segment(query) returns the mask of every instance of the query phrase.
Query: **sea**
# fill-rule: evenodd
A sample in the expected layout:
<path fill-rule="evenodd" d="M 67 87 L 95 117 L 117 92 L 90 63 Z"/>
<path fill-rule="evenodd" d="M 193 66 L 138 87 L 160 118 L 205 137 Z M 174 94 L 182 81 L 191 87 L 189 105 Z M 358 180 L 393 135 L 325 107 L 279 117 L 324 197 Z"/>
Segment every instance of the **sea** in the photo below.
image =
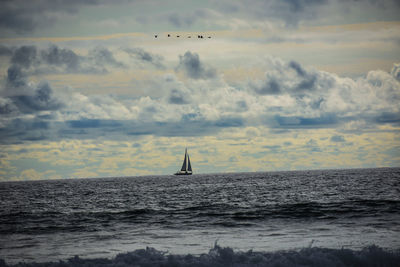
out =
<path fill-rule="evenodd" d="M 196 174 L 189 176 L 176 176 L 172 175 L 154 176 L 45 180 L 40 181 L 0 182 L 0 266 L 325 266 L 400 266 L 400 168 L 376 168 L 370 169 L 325 170 L 240 173 Z"/>

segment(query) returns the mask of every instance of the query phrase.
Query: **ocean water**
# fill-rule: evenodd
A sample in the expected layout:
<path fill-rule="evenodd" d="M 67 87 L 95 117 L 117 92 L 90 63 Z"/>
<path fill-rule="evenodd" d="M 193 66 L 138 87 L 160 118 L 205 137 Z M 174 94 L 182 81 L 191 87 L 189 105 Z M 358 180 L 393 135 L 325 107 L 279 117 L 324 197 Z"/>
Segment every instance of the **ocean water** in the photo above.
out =
<path fill-rule="evenodd" d="M 381 168 L 375 169 L 327 170 L 254 173 L 197 174 L 190 176 L 157 176 L 91 179 L 75 179 L 21 182 L 0 182 L 0 260 L 0 267 L 25 262 L 36 266 L 42 263 L 63 261 L 64 266 L 115 266 L 126 266 L 120 262 L 145 266 L 195 266 L 263 266 L 273 262 L 281 266 L 342 266 L 362 266 L 367 262 L 384 262 L 383 266 L 400 266 L 400 168 Z"/>

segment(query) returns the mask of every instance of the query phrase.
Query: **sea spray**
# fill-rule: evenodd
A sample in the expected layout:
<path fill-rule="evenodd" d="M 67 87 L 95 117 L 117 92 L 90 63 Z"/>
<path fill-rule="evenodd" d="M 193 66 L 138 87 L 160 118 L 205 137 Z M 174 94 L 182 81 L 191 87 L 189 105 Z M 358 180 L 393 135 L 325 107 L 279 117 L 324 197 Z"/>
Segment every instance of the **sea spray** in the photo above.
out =
<path fill-rule="evenodd" d="M 376 246 L 369 246 L 361 250 L 341 249 L 334 249 L 314 247 L 309 247 L 298 250 L 294 250 L 271 252 L 257 252 L 250 250 L 246 252 L 236 251 L 229 247 L 222 247 L 215 245 L 207 254 L 195 255 L 188 254 L 184 255 L 177 255 L 171 254 L 149 247 L 131 252 L 118 254 L 114 259 L 100 258 L 95 258 L 89 259 L 76 256 L 65 261 L 36 263 L 34 262 L 28 263 L 22 262 L 8 265 L 5 261 L 0 260 L 0 267 L 43 267 L 47 266 L 56 267 L 77 267 L 102 266 L 107 267 L 116 266 L 120 267 L 131 266 L 145 267 L 152 266 L 174 267 L 178 266 L 183 267 L 226 267 L 269 266 L 290 267 L 295 266 L 300 267 L 313 266 L 330 267 L 347 266 L 360 267 L 377 266 L 398 267 L 400 262 L 400 250 L 393 251 L 385 250 Z"/>

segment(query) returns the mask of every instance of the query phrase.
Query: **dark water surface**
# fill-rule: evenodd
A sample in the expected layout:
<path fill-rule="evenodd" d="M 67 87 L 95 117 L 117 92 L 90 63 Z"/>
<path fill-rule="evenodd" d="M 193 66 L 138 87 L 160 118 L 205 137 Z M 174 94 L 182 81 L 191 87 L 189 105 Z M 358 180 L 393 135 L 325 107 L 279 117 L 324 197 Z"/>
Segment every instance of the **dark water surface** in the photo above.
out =
<path fill-rule="evenodd" d="M 207 253 L 217 239 L 220 245 L 243 251 L 251 249 L 255 251 L 272 252 L 279 250 L 296 250 L 310 246 L 337 249 L 345 248 L 357 251 L 373 244 L 386 249 L 400 249 L 400 168 L 374 169 L 331 170 L 255 173 L 210 174 L 186 176 L 155 176 L 97 179 L 80 179 L 25 182 L 0 182 L 0 257 L 8 263 L 54 261 L 65 259 L 78 255 L 84 258 L 111 258 L 120 253 L 151 247 L 174 254 L 196 254 Z"/>

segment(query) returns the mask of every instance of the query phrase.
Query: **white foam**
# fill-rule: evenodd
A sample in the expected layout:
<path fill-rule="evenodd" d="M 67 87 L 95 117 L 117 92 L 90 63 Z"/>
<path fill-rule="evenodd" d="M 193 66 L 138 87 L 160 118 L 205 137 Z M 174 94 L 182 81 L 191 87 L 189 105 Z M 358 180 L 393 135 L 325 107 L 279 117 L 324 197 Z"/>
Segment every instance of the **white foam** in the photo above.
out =
<path fill-rule="evenodd" d="M 14 265 L 7 265 L 4 261 L 0 259 L 0 267 L 17 266 L 35 267 L 38 266 L 61 266 L 65 267 L 72 266 L 117 266 L 121 267 L 130 266 L 163 266 L 167 267 L 171 266 L 230 266 L 234 267 L 257 266 L 321 266 L 325 267 L 336 266 L 399 266 L 400 260 L 400 250 L 389 251 L 376 246 L 372 246 L 366 247 L 361 250 L 341 249 L 334 249 L 314 247 L 310 247 L 299 250 L 292 250 L 273 252 L 255 252 L 251 250 L 246 252 L 236 251 L 229 247 L 221 247 L 216 244 L 207 254 L 197 255 L 195 256 L 190 254 L 182 255 L 174 255 L 151 248 L 141 249 L 126 253 L 119 254 L 112 259 L 100 258 L 86 259 L 76 256 L 65 261 L 41 263 L 21 263 Z"/>

